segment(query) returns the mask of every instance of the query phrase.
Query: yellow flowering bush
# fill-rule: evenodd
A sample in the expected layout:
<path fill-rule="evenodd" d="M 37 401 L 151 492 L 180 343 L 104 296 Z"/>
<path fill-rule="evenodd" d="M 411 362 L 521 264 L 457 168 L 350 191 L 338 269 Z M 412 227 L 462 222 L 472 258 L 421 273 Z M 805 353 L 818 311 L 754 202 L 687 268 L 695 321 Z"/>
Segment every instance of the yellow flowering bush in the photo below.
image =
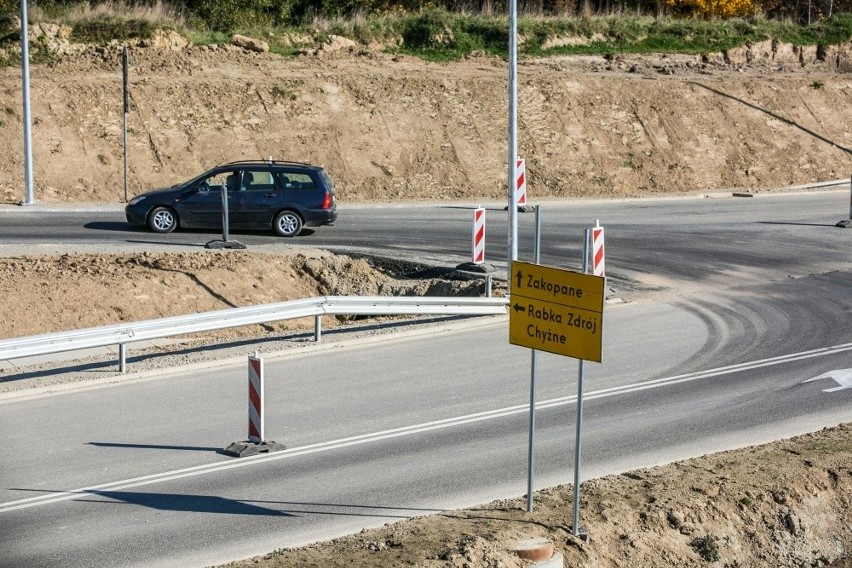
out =
<path fill-rule="evenodd" d="M 665 0 L 667 5 L 672 8 L 677 12 L 685 14 L 693 14 L 705 17 L 730 18 L 752 15 L 755 10 L 755 6 L 752 0 Z"/>

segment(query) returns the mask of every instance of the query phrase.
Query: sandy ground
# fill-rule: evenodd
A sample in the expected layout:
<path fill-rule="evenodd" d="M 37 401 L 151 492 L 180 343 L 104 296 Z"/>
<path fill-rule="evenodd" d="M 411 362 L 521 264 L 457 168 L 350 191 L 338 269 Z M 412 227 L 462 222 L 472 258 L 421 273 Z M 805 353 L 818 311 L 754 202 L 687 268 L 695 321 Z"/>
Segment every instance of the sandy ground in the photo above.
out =
<path fill-rule="evenodd" d="M 333 566 L 502 567 L 532 566 L 511 550 L 529 539 L 545 539 L 562 556 L 565 567 L 637 567 L 654 568 L 692 566 L 742 567 L 819 567 L 850 568 L 852 561 L 832 561 L 849 554 L 852 531 L 852 468 L 852 425 L 847 425 L 759 447 L 721 453 L 659 467 L 610 476 L 581 484 L 581 527 L 588 532 L 588 540 L 573 536 L 573 487 L 561 486 L 535 493 L 533 513 L 526 513 L 526 498 L 493 502 L 480 508 L 421 517 L 305 548 L 280 550 L 263 557 L 227 565 L 245 567 Z"/>
<path fill-rule="evenodd" d="M 443 66 L 364 49 L 323 51 L 290 60 L 228 48 L 190 48 L 176 45 L 132 48 L 132 109 L 130 116 L 130 194 L 181 180 L 224 160 L 269 156 L 323 163 L 336 181 L 340 202 L 502 198 L 506 191 L 506 63 L 481 56 Z M 519 73 L 519 149 L 527 161 L 530 194 L 536 198 L 641 196 L 741 188 L 753 191 L 846 178 L 852 170 L 852 67 L 849 44 L 835 49 L 825 61 L 786 46 L 763 45 L 708 57 L 568 58 L 522 61 Z M 589 543 L 571 536 L 572 488 L 559 486 L 536 494 L 536 512 L 527 515 L 522 498 L 411 520 L 296 550 L 282 550 L 239 566 L 334 566 L 509 567 L 529 565 L 510 550 L 513 541 L 536 537 L 548 538 L 568 566 L 645 566 L 826 566 L 852 554 L 852 425 L 843 425 L 802 437 L 591 481 L 582 486 L 583 525 L 591 536 Z M 0 260 L 0 318 L 3 338 L 327 294 L 479 294 L 479 284 L 416 274 L 417 267 L 396 266 L 319 251 L 294 251 L 289 255 L 266 256 L 245 252 L 121 255 L 26 255 Z M 36 198 L 41 203 L 123 202 L 121 82 L 118 49 L 98 48 L 32 69 Z M 23 199 L 19 69 L 0 69 L 0 103 L 7 109 L 0 124 L 0 203 L 17 203 Z M 287 332 L 300 324 L 229 331 L 222 339 Z M 0 374 L 3 386 L 18 384 L 14 370 Z"/>

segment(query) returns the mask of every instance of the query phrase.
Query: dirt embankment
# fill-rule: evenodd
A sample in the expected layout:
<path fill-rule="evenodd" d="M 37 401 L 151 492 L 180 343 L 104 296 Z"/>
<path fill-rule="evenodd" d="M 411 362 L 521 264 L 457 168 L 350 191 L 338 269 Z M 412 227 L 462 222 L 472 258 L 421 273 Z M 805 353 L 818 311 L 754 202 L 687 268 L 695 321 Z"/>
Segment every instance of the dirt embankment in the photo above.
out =
<path fill-rule="evenodd" d="M 180 181 L 223 161 L 263 157 L 307 161 L 326 165 L 337 185 L 341 202 L 408 199 L 496 199 L 505 196 L 507 132 L 507 64 L 500 59 L 478 57 L 443 65 L 361 49 L 324 50 L 291 59 L 230 47 L 196 48 L 170 37 L 160 42 L 130 49 L 129 194 Z M 567 57 L 520 61 L 518 72 L 519 153 L 526 158 L 530 197 L 616 197 L 735 188 L 763 189 L 845 178 L 852 167 L 852 43 L 820 51 L 766 43 L 711 56 Z M 90 49 L 31 69 L 35 198 L 43 202 L 124 201 L 123 126 L 120 47 Z M 0 203 L 17 203 L 24 198 L 20 69 L 0 70 L 0 104 L 6 109 L 0 124 Z"/>
<path fill-rule="evenodd" d="M 98 326 L 329 295 L 402 295 L 475 296 L 483 294 L 483 279 L 470 279 L 452 271 L 438 274 L 416 264 L 354 257 L 310 249 L 271 253 L 236 251 L 170 254 L 166 253 L 143 253 L 138 255 L 90 254 L 40 255 L 0 259 L 0 299 L 1 338 L 19 337 Z M 269 325 L 224 330 L 205 336 L 229 338 L 255 336 L 311 327 L 312 321 L 293 320 Z M 328 325 L 347 318 L 327 316 Z M 44 307 L 65 306 L 60 311 Z M 2 375 L 15 375 L 12 369 Z M 497 284 L 495 294 L 501 293 Z"/>
<path fill-rule="evenodd" d="M 581 524 L 590 537 L 588 542 L 572 535 L 573 511 L 573 487 L 563 485 L 536 493 L 533 513 L 526 513 L 526 499 L 499 501 L 474 509 L 423 517 L 300 549 L 285 549 L 228 567 L 355 566 L 369 567 L 414 566 L 420 568 L 519 568 L 533 565 L 510 551 L 514 543 L 534 538 L 546 538 L 563 557 L 565 567 L 611 568 L 622 567 L 663 568 L 690 566 L 757 568 L 776 567 L 851 568 L 852 559 L 836 560 L 849 555 L 852 542 L 852 425 L 846 425 L 758 447 L 720 453 L 656 468 L 629 472 L 584 483 L 581 487 Z"/>

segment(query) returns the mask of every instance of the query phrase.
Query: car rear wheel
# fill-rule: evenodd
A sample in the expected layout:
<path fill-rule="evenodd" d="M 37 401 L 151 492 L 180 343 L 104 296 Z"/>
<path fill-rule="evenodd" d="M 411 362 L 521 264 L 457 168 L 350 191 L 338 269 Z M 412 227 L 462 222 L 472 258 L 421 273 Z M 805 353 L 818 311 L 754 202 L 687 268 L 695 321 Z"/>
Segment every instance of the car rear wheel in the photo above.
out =
<path fill-rule="evenodd" d="M 285 210 L 277 214 L 273 222 L 273 228 L 279 236 L 288 237 L 292 237 L 297 235 L 301 232 L 303 224 L 301 217 L 293 211 Z"/>
<path fill-rule="evenodd" d="M 151 230 L 158 233 L 169 233 L 175 230 L 178 225 L 178 220 L 174 211 L 166 207 L 155 207 L 148 216 L 148 225 Z"/>

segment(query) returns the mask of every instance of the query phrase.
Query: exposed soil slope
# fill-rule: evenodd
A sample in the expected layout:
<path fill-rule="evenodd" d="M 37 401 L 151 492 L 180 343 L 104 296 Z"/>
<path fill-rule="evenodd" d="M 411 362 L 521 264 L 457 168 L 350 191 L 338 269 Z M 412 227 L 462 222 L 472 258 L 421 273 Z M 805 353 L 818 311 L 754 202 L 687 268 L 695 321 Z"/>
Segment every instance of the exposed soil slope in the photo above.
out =
<path fill-rule="evenodd" d="M 246 251 L 216 251 L 197 253 L 144 253 L 140 255 L 89 254 L 41 255 L 0 259 L 0 297 L 8 300 L 0 302 L 0 338 L 26 336 L 124 322 L 129 322 L 327 295 L 442 295 L 482 295 L 482 279 L 467 279 L 451 272 L 441 277 L 420 277 L 417 272 L 424 268 L 418 265 L 353 257 L 311 249 L 273 253 L 258 253 Z M 308 322 L 298 320 L 265 326 L 221 330 L 219 337 L 253 336 L 290 329 L 299 329 L 313 325 L 310 317 Z M 65 306 L 62 310 L 45 309 L 45 306 Z"/>
<path fill-rule="evenodd" d="M 656 468 L 605 477 L 581 485 L 581 526 L 590 534 L 588 542 L 572 535 L 573 488 L 561 486 L 536 493 L 533 513 L 526 513 L 526 498 L 494 502 L 480 508 L 417 518 L 301 549 L 280 550 L 267 556 L 227 566 L 278 568 L 297 566 L 361 566 L 368 567 L 415 566 L 419 568 L 479 567 L 512 568 L 532 565 L 510 551 L 514 543 L 532 538 L 547 538 L 564 558 L 564 567 L 610 568 L 621 567 L 661 568 L 690 566 L 741 567 L 820 567 L 848 554 L 852 545 L 852 424 L 759 447 L 721 453 Z M 833 562 L 833 568 L 852 568 L 852 560 Z"/>
<path fill-rule="evenodd" d="M 337 184 L 341 201 L 500 198 L 505 195 L 508 95 L 506 62 L 482 56 L 443 65 L 361 49 L 322 50 L 292 59 L 232 47 L 185 47 L 179 37 L 168 36 L 130 49 L 132 110 L 129 114 L 129 195 L 185 179 L 223 160 L 271 157 L 325 164 Z M 630 196 L 727 188 L 772 188 L 847 177 L 852 165 L 852 47 L 848 44 L 822 52 L 766 43 L 708 57 L 565 57 L 521 61 L 518 71 L 519 153 L 527 159 L 530 198 Z M 37 201 L 124 201 L 121 47 L 117 46 L 86 50 L 31 69 L 35 195 Z M 7 110 L 0 123 L 0 202 L 15 203 L 24 199 L 20 69 L 0 69 L 0 105 Z"/>

